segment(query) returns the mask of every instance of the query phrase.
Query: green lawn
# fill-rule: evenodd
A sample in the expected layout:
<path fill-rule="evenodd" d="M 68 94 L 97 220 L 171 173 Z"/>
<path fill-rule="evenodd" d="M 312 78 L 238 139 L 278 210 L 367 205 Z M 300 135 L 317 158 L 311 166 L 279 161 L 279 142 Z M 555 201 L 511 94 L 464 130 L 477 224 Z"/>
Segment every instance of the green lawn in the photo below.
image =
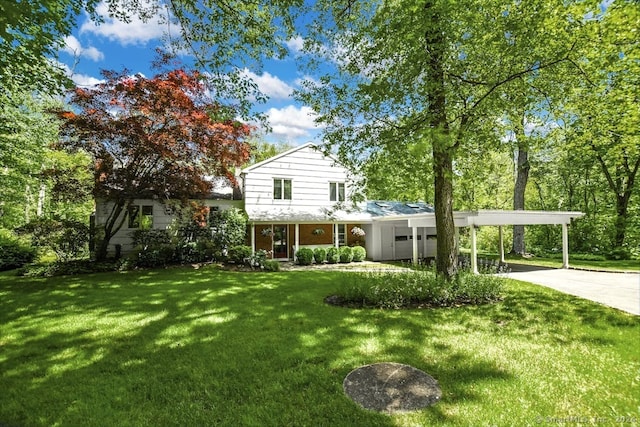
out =
<path fill-rule="evenodd" d="M 571 268 L 608 271 L 640 271 L 640 260 L 599 260 L 591 259 L 589 255 L 578 254 L 570 255 L 568 260 Z M 545 257 L 535 256 L 528 258 L 524 258 L 518 255 L 514 255 L 506 254 L 505 258 L 507 263 L 531 265 L 536 265 L 545 267 L 562 268 L 562 254 L 557 254 L 553 257 Z M 481 252 L 479 257 L 497 260 L 499 255 L 494 253 Z M 464 253 L 468 254 L 469 250 L 463 250 Z"/>
<path fill-rule="evenodd" d="M 505 301 L 493 305 L 429 310 L 388 311 L 347 309 L 323 304 L 323 298 L 335 290 L 346 272 L 306 271 L 271 273 L 232 273 L 209 268 L 180 268 L 163 270 L 119 273 L 48 279 L 20 279 L 5 273 L 0 275 L 0 425 L 164 426 L 242 425 L 253 426 L 387 426 L 444 425 L 475 426 L 577 425 L 577 416 L 584 424 L 629 426 L 640 423 L 638 400 L 640 395 L 639 356 L 640 318 L 544 288 L 513 281 L 508 283 Z M 438 380 L 444 394 L 440 403 L 416 413 L 390 416 L 362 410 L 342 393 L 342 380 L 354 367 L 384 361 L 406 363 L 425 371 Z"/>

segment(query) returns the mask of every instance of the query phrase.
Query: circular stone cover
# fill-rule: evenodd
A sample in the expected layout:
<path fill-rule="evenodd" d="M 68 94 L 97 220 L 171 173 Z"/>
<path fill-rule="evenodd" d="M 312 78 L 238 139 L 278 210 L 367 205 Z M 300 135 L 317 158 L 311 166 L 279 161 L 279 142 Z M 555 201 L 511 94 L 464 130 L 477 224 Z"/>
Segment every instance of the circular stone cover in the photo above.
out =
<path fill-rule="evenodd" d="M 441 391 L 436 380 L 426 373 L 411 366 L 397 363 L 377 363 L 358 368 L 350 372 L 344 379 L 343 386 L 345 393 L 354 401 L 366 409 L 382 412 L 393 413 L 412 411 L 435 404 L 441 397 Z"/>

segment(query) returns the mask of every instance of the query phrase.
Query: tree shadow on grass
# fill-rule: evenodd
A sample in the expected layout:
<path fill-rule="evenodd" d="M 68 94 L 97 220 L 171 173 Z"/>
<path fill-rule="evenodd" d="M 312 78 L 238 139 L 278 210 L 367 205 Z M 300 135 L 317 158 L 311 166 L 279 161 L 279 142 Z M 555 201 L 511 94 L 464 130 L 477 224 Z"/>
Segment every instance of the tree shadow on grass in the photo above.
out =
<path fill-rule="evenodd" d="M 410 364 L 437 378 L 443 390 L 442 404 L 455 405 L 487 401 L 478 386 L 512 381 L 514 374 L 488 357 L 480 357 L 460 350 L 453 340 L 477 330 L 517 338 L 556 323 L 578 318 L 598 324 L 598 308 L 580 304 L 553 294 L 522 289 L 499 304 L 459 309 L 385 311 L 348 309 L 324 305 L 323 298 L 333 290 L 340 272 L 235 273 L 186 268 L 116 274 L 101 274 L 66 278 L 8 281 L 0 278 L 0 326 L 3 354 L 0 363 L 0 388 L 10 391 L 0 411 L 0 423 L 36 425 L 65 424 L 100 425 L 395 425 L 393 417 L 362 410 L 342 393 L 342 380 L 352 369 L 370 363 L 389 361 Z M 438 405 L 423 411 L 430 420 L 453 421 Z M 559 303 L 572 308 L 572 312 L 553 309 Z M 612 315 L 623 328 L 625 319 Z"/>

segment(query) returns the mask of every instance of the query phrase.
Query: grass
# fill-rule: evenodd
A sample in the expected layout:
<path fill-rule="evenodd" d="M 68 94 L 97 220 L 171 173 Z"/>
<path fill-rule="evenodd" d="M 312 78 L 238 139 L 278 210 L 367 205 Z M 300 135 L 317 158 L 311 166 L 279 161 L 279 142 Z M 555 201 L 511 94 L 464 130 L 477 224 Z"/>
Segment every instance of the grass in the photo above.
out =
<path fill-rule="evenodd" d="M 608 271 L 640 271 L 640 260 L 621 260 L 591 259 L 592 258 L 598 258 L 587 255 L 575 254 L 569 254 L 569 264 L 571 268 Z M 535 256 L 528 258 L 516 255 L 505 254 L 505 259 L 507 263 L 531 265 L 536 265 L 545 267 L 562 268 L 562 254 L 558 254 L 553 257 L 547 257 Z M 478 256 L 490 259 L 498 259 L 498 255 L 494 253 L 483 253 Z"/>
<path fill-rule="evenodd" d="M 212 425 L 235 426 L 394 426 L 439 425 L 463 426 L 562 425 L 557 420 L 584 419 L 583 424 L 636 426 L 639 421 L 640 369 L 637 339 L 640 334 L 640 318 L 548 289 L 514 281 L 507 282 L 506 298 L 499 303 L 474 307 L 392 311 L 347 309 L 323 304 L 323 298 L 335 291 L 345 273 L 330 271 L 298 271 L 274 273 L 238 273 L 207 269 L 175 268 L 171 269 L 42 279 L 14 277 L 7 273 L 0 274 L 0 425 L 49 426 L 58 425 L 109 426 Z M 442 401 L 420 412 L 391 416 L 363 410 L 343 395 L 342 381 L 351 370 L 365 364 L 387 361 L 406 363 L 423 370 L 438 380 L 443 392 Z"/>

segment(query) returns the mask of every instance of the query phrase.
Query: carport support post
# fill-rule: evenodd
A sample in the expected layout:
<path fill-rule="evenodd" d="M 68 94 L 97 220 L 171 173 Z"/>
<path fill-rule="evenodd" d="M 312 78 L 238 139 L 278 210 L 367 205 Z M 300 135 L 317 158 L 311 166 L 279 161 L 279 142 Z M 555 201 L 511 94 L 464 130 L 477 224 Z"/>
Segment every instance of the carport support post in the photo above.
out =
<path fill-rule="evenodd" d="M 564 270 L 569 268 L 569 263 L 568 242 L 568 224 L 564 223 L 562 225 L 562 232 L 563 254 L 563 266 Z"/>
<path fill-rule="evenodd" d="M 417 231 L 417 227 L 413 226 L 412 229 L 412 255 L 413 264 L 416 265 L 418 264 L 418 250 Z"/>
<path fill-rule="evenodd" d="M 478 274 L 477 257 L 476 231 L 476 227 L 473 223 L 470 228 L 471 228 L 471 265 L 472 271 L 474 274 Z"/>
<path fill-rule="evenodd" d="M 502 226 L 498 226 L 499 236 L 499 249 L 500 263 L 503 264 L 505 263 L 504 246 L 503 230 Z"/>

